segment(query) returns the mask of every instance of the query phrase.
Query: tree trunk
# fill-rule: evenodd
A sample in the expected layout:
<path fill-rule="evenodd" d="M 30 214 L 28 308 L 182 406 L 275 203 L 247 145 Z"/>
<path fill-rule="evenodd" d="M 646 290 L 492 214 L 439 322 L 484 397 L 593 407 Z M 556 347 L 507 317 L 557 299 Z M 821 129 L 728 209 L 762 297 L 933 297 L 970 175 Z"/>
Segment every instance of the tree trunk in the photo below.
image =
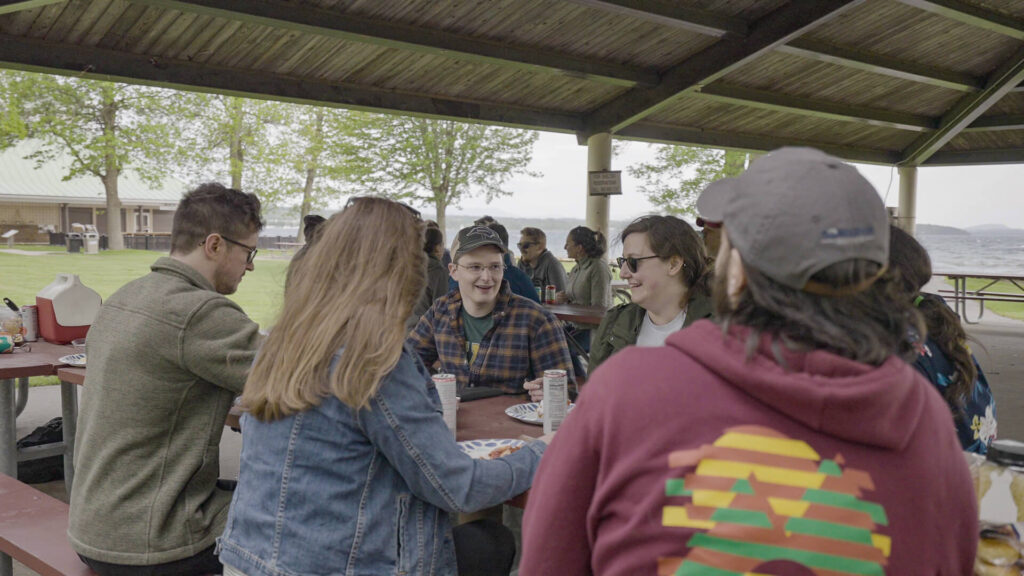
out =
<path fill-rule="evenodd" d="M 305 217 L 310 213 L 312 192 L 316 176 L 316 167 L 311 167 L 307 170 L 306 179 L 300 211 L 300 216 L 299 227 L 297 235 L 297 242 L 305 242 L 303 226 Z"/>
<path fill-rule="evenodd" d="M 228 105 L 231 122 L 231 129 L 229 145 L 229 165 L 231 180 L 231 188 L 241 191 L 242 181 L 242 173 L 244 164 L 243 135 L 244 119 L 243 102 L 241 98 L 229 97 Z"/>
<path fill-rule="evenodd" d="M 446 197 L 436 194 L 435 195 L 436 221 L 445 238 L 445 242 L 450 246 L 450 242 L 455 237 L 449 238 L 446 228 L 446 202 L 442 199 Z"/>
<path fill-rule="evenodd" d="M 106 92 L 104 96 L 105 102 L 101 114 L 104 132 L 108 136 L 105 153 L 105 171 L 101 178 L 105 188 L 108 246 L 109 250 L 124 250 L 124 241 L 121 225 L 121 204 L 118 194 L 118 186 L 119 168 L 116 150 L 109 146 L 116 128 L 116 115 L 117 111 L 113 92 Z"/>

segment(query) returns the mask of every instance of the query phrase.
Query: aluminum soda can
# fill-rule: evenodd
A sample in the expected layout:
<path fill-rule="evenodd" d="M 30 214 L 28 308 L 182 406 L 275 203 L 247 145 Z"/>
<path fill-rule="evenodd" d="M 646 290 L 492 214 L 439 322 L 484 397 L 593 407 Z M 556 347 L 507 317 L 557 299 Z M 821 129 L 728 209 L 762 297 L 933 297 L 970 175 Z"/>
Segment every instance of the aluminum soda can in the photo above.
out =
<path fill-rule="evenodd" d="M 558 430 L 568 411 L 568 393 L 567 374 L 566 370 L 545 370 L 543 376 L 543 433 L 548 434 Z"/>
<path fill-rule="evenodd" d="M 556 299 L 557 287 L 554 285 L 547 285 L 545 289 L 545 295 L 544 302 L 548 304 L 556 304 Z"/>
<path fill-rule="evenodd" d="M 442 406 L 443 416 L 445 423 L 451 431 L 454 437 L 456 433 L 456 418 L 457 402 L 456 395 L 457 391 L 456 376 L 452 374 L 434 374 L 432 379 L 440 397 Z"/>
<path fill-rule="evenodd" d="M 537 295 L 539 301 L 543 303 L 545 301 L 544 294 L 544 290 L 541 286 L 537 285 L 535 288 Z"/>
<path fill-rule="evenodd" d="M 38 307 L 34 305 L 26 305 L 21 307 L 20 313 L 22 318 L 22 322 L 25 341 L 33 342 L 38 340 Z"/>

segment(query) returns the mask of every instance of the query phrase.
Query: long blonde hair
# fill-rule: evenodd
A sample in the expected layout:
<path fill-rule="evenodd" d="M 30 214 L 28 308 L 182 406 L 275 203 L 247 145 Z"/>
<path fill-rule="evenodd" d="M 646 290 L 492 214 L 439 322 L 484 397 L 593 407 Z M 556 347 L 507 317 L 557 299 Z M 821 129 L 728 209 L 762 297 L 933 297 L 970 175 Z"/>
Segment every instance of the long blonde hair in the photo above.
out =
<path fill-rule="evenodd" d="M 241 404 L 260 420 L 271 421 L 317 406 L 328 393 L 355 409 L 366 407 L 384 377 L 397 364 L 406 334 L 405 322 L 425 284 L 425 254 L 422 249 L 424 228 L 416 213 L 402 204 L 381 198 L 363 197 L 354 201 L 324 224 L 319 239 L 298 265 L 286 290 L 280 319 L 265 342 L 245 386 Z M 329 372 L 333 354 L 341 347 L 345 349 L 333 374 Z"/>

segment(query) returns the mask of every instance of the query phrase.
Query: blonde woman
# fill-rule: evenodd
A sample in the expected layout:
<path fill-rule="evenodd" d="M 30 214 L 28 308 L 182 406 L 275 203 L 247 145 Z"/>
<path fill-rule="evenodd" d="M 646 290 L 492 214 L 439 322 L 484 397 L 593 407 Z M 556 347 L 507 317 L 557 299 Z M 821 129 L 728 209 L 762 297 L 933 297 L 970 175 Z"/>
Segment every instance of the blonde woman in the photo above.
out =
<path fill-rule="evenodd" d="M 423 226 L 416 213 L 404 205 L 378 198 L 358 198 L 329 220 L 286 290 L 281 317 L 265 343 L 245 387 L 240 476 L 219 550 L 226 574 L 457 574 L 471 574 L 508 573 L 515 552 L 510 533 L 497 523 L 473 523 L 451 530 L 450 512 L 469 512 L 496 505 L 528 489 L 547 440 L 530 442 L 524 449 L 495 461 L 472 460 L 460 451 L 442 420 L 439 397 L 418 357 L 403 348 L 404 324 L 424 286 Z"/>

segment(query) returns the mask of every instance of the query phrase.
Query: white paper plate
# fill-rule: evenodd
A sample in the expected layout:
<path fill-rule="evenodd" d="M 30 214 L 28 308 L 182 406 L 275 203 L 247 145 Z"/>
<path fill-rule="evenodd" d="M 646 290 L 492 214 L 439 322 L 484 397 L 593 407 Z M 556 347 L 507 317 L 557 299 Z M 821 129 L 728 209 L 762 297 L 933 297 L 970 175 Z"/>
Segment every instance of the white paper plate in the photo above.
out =
<path fill-rule="evenodd" d="M 530 402 L 511 406 L 505 409 L 505 414 L 512 418 L 528 424 L 539 425 L 543 425 L 543 418 L 538 413 L 540 404 L 536 402 Z M 576 407 L 574 403 L 568 406 L 567 413 Z"/>
<path fill-rule="evenodd" d="M 86 366 L 86 353 L 80 353 L 64 356 L 58 359 L 59 362 L 73 366 L 79 367 Z"/>
<path fill-rule="evenodd" d="M 485 459 L 494 449 L 505 446 L 520 446 L 525 444 L 524 441 L 516 439 L 487 439 L 485 440 L 474 440 L 458 442 L 460 449 L 469 456 L 475 459 Z"/>

